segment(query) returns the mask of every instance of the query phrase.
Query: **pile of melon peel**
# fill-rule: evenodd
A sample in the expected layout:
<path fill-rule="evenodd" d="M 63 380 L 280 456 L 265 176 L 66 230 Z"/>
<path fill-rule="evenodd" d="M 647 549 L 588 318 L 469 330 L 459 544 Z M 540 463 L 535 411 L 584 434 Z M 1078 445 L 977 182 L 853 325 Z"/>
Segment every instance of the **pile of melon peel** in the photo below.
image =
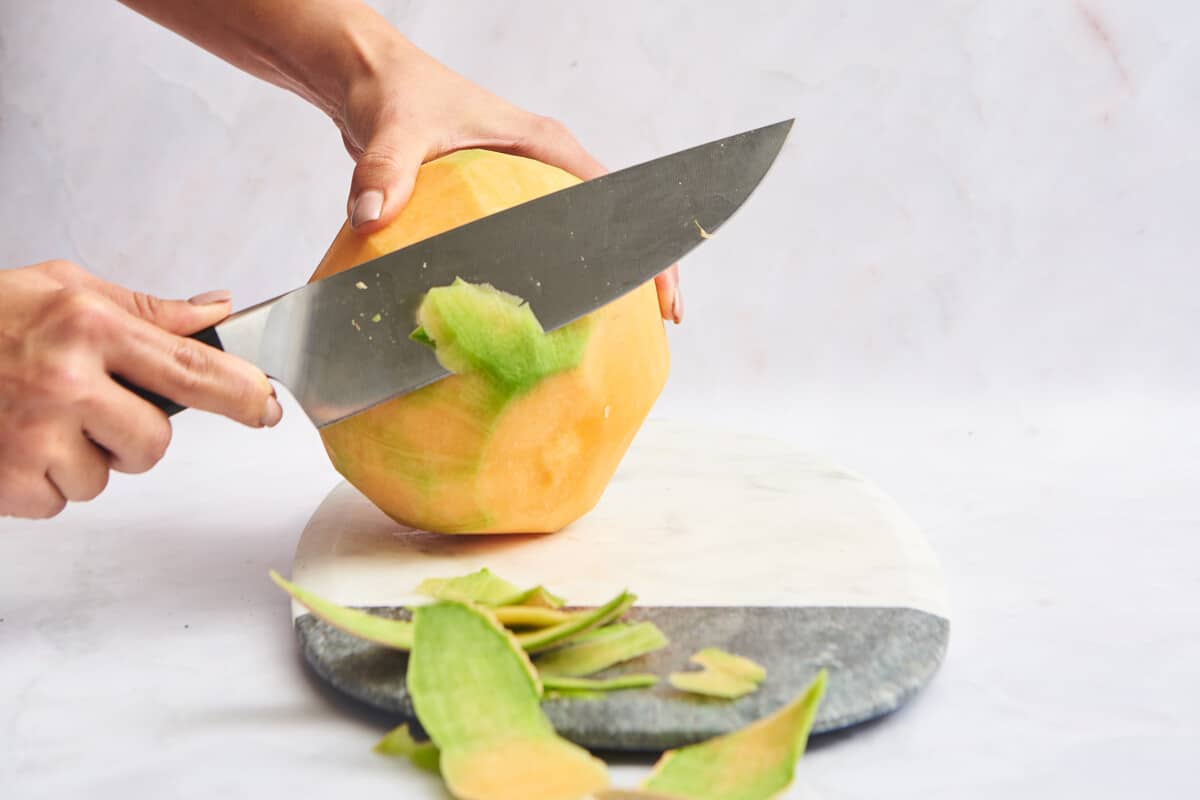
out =
<path fill-rule="evenodd" d="M 668 640 L 652 622 L 621 622 L 637 598 L 626 590 L 598 608 L 568 611 L 564 600 L 540 586 L 523 590 L 484 569 L 466 576 L 426 580 L 416 590 L 431 602 L 411 608 L 412 620 L 396 620 L 329 602 L 271 572 L 272 579 L 320 620 L 356 638 L 409 653 L 406 683 L 418 719 L 429 739 L 419 741 L 404 724 L 387 734 L 374 749 L 381 754 L 408 758 L 414 765 L 440 774 L 451 794 L 461 800 L 769 800 L 791 785 L 796 764 L 803 752 L 827 684 L 824 669 L 790 704 L 740 730 L 664 753 L 638 789 L 612 789 L 605 762 L 557 734 L 540 705 L 548 696 L 592 696 L 609 691 L 634 691 L 655 685 L 660 678 L 652 674 L 629 674 L 603 680 L 589 676 L 666 646 Z M 767 678 L 765 669 L 749 659 L 709 647 L 690 659 L 702 669 L 671 673 L 667 680 L 678 690 L 731 700 L 753 692 Z"/>

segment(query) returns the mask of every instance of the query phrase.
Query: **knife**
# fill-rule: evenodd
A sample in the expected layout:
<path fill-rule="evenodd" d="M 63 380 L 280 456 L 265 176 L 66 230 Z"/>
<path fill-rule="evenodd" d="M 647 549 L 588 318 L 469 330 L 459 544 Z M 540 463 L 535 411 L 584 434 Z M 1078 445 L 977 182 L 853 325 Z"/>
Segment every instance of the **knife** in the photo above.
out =
<path fill-rule="evenodd" d="M 447 376 L 429 346 L 410 340 L 418 307 L 428 289 L 462 280 L 488 284 L 526 300 L 545 330 L 552 331 L 609 303 L 653 278 L 717 231 L 746 200 L 776 159 L 794 120 L 787 120 L 697 146 L 563 189 L 453 229 L 235 313 L 191 337 L 250 361 L 288 388 L 314 424 L 321 428 Z M 158 395 L 130 386 L 134 391 L 171 415 L 184 407 Z M 363 317 L 381 321 L 364 328 L 350 323 Z"/>

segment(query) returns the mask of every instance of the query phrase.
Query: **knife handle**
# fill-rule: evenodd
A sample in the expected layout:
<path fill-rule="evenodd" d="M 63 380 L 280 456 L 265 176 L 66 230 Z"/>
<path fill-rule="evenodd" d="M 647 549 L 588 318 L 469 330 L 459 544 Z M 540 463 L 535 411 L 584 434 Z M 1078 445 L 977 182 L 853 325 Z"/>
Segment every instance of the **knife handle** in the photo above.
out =
<path fill-rule="evenodd" d="M 185 407 L 169 399 L 135 385 L 118 375 L 113 375 L 113 380 L 117 383 L 171 416 L 185 409 Z M 209 346 L 222 350 L 224 349 L 215 327 L 209 327 L 192 334 L 188 337 Z"/>

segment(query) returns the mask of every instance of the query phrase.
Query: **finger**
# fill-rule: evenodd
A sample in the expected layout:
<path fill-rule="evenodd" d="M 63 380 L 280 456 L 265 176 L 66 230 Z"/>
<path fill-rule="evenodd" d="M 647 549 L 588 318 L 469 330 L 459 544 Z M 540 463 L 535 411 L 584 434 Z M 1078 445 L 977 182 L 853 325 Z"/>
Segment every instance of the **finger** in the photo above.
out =
<path fill-rule="evenodd" d="M 250 363 L 197 341 L 173 335 L 145 321 L 129 315 L 124 315 L 116 321 L 114 334 L 109 336 L 104 345 L 105 366 L 110 373 L 119 375 L 128 381 L 188 407 L 218 413 L 252 427 L 273 426 L 281 419 L 282 410 L 265 375 Z"/>
<path fill-rule="evenodd" d="M 604 166 L 583 147 L 565 125 L 552 118 L 525 113 L 521 126 L 524 132 L 516 141 L 510 151 L 515 154 L 535 159 L 562 168 L 585 181 L 607 173 Z"/>
<path fill-rule="evenodd" d="M 31 473 L 24 472 L 0 475 L 0 516 L 13 516 L 28 519 L 45 519 L 56 516 L 65 508 L 67 500 L 43 473 Z"/>
<path fill-rule="evenodd" d="M 678 264 L 674 264 L 655 278 L 656 287 L 660 309 L 663 319 L 673 321 L 676 325 L 682 321 L 683 313 L 683 304 L 681 292 L 679 287 Z"/>
<path fill-rule="evenodd" d="M 111 301 L 128 313 L 173 333 L 186 335 L 213 325 L 225 318 L 231 312 L 231 294 L 227 289 L 205 292 L 186 301 L 162 299 L 147 293 L 135 291 L 110 283 L 68 262 L 60 262 L 56 267 L 54 274 L 68 286 L 90 290 Z"/>
<path fill-rule="evenodd" d="M 89 397 L 84 408 L 85 434 L 110 454 L 110 468 L 120 472 L 133 474 L 146 472 L 161 460 L 171 440 L 172 430 L 169 420 L 163 412 L 114 382 L 110 382 Z"/>
<path fill-rule="evenodd" d="M 426 148 L 414 137 L 409 137 L 396 125 L 384 129 L 357 157 L 348 200 L 347 213 L 352 228 L 360 234 L 369 234 L 385 226 L 399 213 L 411 196 L 417 173 L 426 154 Z"/>
<path fill-rule="evenodd" d="M 78 502 L 90 501 L 100 494 L 107 486 L 110 468 L 108 455 L 83 435 L 81 430 L 65 442 L 60 452 L 53 456 L 46 472 L 46 478 L 66 500 Z"/>
<path fill-rule="evenodd" d="M 205 292 L 186 301 L 162 299 L 146 293 L 134 291 L 110 284 L 99 291 L 128 313 L 171 333 L 187 335 L 216 324 L 228 316 L 232 309 L 230 292 L 223 290 Z"/>

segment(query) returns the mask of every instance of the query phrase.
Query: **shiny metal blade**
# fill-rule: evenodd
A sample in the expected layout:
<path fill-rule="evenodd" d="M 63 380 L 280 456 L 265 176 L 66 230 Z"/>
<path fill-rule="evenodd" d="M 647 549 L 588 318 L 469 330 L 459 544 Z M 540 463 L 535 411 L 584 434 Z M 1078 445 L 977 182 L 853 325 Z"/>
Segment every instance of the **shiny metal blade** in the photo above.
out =
<path fill-rule="evenodd" d="M 748 197 L 774 161 L 790 129 L 790 120 L 669 155 L 556 192 L 454 229 L 235 314 L 216 328 L 225 349 L 250 360 L 290 389 L 317 427 L 328 425 L 447 375 L 430 348 L 407 338 L 415 326 L 415 313 L 427 289 L 462 280 L 487 283 L 527 300 L 545 329 L 551 331 L 608 303 L 648 281 L 717 231 Z"/>

